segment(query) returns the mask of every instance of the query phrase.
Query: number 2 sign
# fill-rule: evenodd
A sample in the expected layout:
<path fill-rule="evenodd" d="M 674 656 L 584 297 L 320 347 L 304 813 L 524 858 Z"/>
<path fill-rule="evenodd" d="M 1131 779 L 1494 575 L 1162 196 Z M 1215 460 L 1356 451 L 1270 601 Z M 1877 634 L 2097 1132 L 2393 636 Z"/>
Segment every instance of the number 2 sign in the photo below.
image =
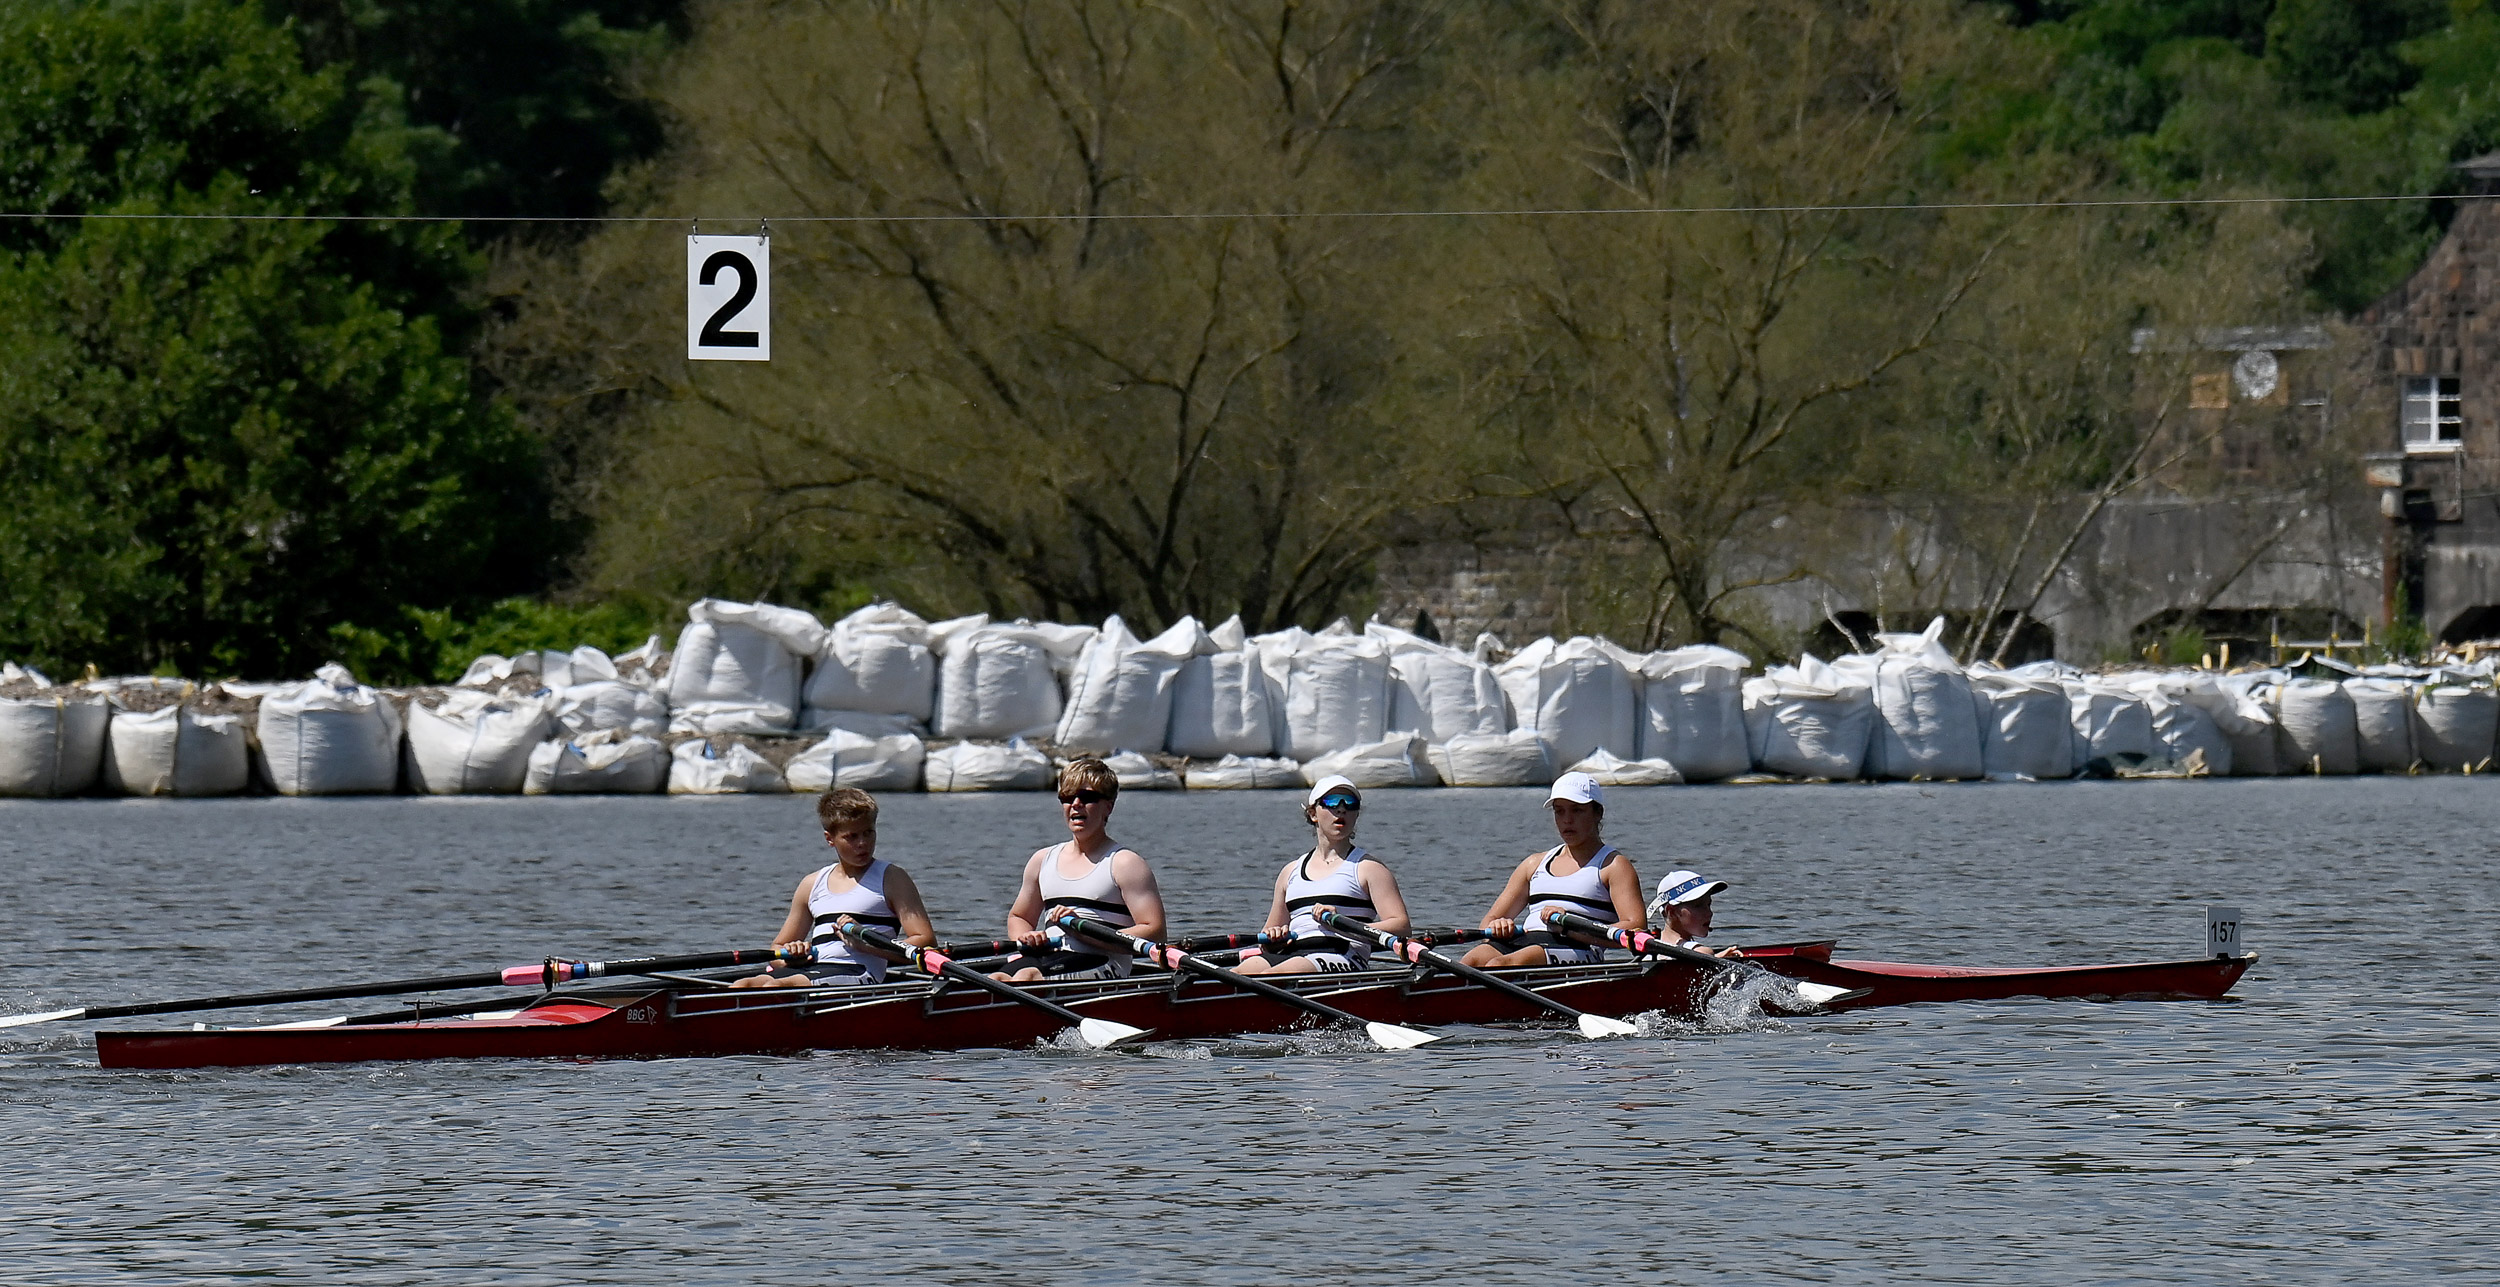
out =
<path fill-rule="evenodd" d="M 687 357 L 692 360 L 769 361 L 770 355 L 769 241 L 766 236 L 719 236 L 689 235 L 687 241 Z"/>

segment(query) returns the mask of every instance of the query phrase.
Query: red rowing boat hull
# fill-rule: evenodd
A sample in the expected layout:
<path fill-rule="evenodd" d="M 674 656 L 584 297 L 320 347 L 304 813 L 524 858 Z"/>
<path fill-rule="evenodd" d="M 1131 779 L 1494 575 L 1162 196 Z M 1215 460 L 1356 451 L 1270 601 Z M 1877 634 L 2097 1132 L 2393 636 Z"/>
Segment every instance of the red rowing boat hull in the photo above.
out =
<path fill-rule="evenodd" d="M 973 990 L 912 988 L 702 991 L 655 986 L 648 990 L 552 996 L 511 1016 L 350 1025 L 98 1033 L 98 1057 L 105 1068 L 177 1068 L 470 1058 L 648 1058 L 860 1049 L 930 1050 L 1022 1046 L 1053 1036 L 1062 1026 L 1047 1014 Z M 2255 956 L 2199 961 L 2000 970 L 1829 959 L 1830 943 L 1753 948 L 1758 964 L 1788 977 L 1870 991 L 1833 1009 L 2024 996 L 2108 999 L 2211 999 L 2227 993 Z M 1082 1013 L 1151 1031 L 1158 1040 L 1286 1031 L 1314 1023 L 1306 1012 L 1217 981 L 1193 977 L 1039 985 L 1035 990 Z M 1380 971 L 1357 975 L 1268 977 L 1363 1019 L 1428 1026 L 1539 1021 L 1549 1016 L 1526 1002 L 1448 975 Z M 1504 971 L 1522 983 L 1576 1008 L 1613 1017 L 1658 1012 L 1684 1019 L 1697 1016 L 1718 978 L 1693 965 L 1668 961 Z"/>

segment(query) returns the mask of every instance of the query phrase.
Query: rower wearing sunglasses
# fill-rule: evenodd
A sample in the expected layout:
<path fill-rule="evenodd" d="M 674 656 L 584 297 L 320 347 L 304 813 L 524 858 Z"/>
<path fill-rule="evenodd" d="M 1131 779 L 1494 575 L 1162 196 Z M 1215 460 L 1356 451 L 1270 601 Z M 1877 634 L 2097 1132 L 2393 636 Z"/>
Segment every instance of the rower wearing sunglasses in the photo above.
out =
<path fill-rule="evenodd" d="M 1601 840 L 1604 804 L 1601 786 L 1591 774 L 1568 772 L 1554 782 L 1547 803 L 1561 845 L 1521 860 L 1481 923 L 1489 941 L 1472 948 L 1461 960 L 1475 966 L 1524 966 L 1589 964 L 1605 960 L 1604 947 L 1580 942 L 1551 932 L 1544 919 L 1548 911 L 1559 910 L 1626 929 L 1645 931 L 1647 924 L 1640 883 L 1629 856 Z"/>
<path fill-rule="evenodd" d="M 1160 939 L 1165 931 L 1165 913 L 1154 877 L 1142 856 L 1107 835 L 1107 824 L 1118 794 L 1117 776 L 1101 759 L 1089 757 L 1070 762 L 1059 776 L 1057 792 L 1071 840 L 1036 851 L 1024 868 L 1020 888 L 1008 914 L 1008 933 L 1023 947 L 995 977 L 1013 982 L 1127 977 L 1132 957 L 1108 953 L 1088 942 L 1043 929 L 1066 914 L 1101 922 L 1146 939 Z"/>
<path fill-rule="evenodd" d="M 1328 932 L 1316 917 L 1323 911 L 1336 911 L 1395 935 L 1409 929 L 1409 916 L 1391 871 L 1353 842 L 1362 800 L 1349 779 L 1333 775 L 1316 782 L 1306 797 L 1305 818 L 1314 828 L 1314 847 L 1279 870 L 1265 924 L 1268 937 L 1279 945 L 1246 952 L 1236 970 L 1242 974 L 1348 972 L 1368 967 L 1371 944 L 1354 942 Z"/>

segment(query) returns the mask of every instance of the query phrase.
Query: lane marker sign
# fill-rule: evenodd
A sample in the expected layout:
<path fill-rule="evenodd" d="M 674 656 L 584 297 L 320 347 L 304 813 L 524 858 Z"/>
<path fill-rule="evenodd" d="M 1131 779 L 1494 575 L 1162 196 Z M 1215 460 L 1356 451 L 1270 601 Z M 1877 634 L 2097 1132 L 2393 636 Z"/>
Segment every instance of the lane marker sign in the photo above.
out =
<path fill-rule="evenodd" d="M 719 236 L 691 235 L 687 236 L 687 356 L 689 360 L 770 361 L 770 283 L 768 234 Z"/>

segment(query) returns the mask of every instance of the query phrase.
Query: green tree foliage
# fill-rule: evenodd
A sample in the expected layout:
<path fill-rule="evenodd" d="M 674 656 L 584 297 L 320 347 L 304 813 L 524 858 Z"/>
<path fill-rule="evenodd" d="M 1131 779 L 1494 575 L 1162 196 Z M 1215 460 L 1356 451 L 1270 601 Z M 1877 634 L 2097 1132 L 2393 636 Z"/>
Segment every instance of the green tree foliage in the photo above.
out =
<path fill-rule="evenodd" d="M 541 583 L 545 559 L 534 450 L 507 415 L 482 403 L 433 321 L 404 307 L 468 269 L 456 228 L 220 219 L 9 220 L 0 274 L 0 650 L 43 663 L 212 675 L 297 673 L 343 647 L 365 664 L 404 671 L 405 607 L 478 603 Z M 126 5 L 17 4 L 0 14 L 0 207 L 60 214 L 392 213 L 409 209 L 414 171 L 404 130 L 359 116 L 337 73 L 307 73 L 290 38 L 246 4 L 190 0 Z"/>
<path fill-rule="evenodd" d="M 376 112 L 403 119 L 413 134 L 407 153 L 419 176 L 412 189 L 415 209 L 426 214 L 465 217 L 582 217 L 604 210 L 603 186 L 614 169 L 655 152 L 663 136 L 652 103 L 633 87 L 637 73 L 658 61 L 683 36 L 683 0 L 265 0 L 269 14 L 290 23 L 313 66 L 338 68 Z M 479 237 L 504 235 L 506 228 L 478 223 Z"/>

